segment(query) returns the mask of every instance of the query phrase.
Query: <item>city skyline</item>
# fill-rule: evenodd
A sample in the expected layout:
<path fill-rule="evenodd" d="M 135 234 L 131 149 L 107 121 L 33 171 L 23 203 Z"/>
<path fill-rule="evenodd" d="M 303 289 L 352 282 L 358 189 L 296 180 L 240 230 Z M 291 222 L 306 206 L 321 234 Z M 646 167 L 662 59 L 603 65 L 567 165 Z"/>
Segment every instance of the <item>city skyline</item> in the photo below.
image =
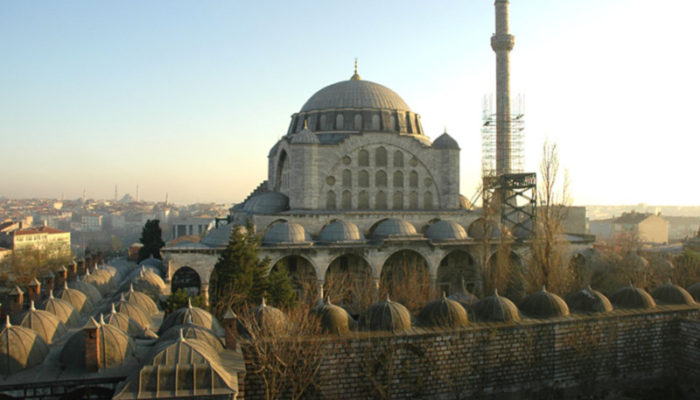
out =
<path fill-rule="evenodd" d="M 179 202 L 240 202 L 266 175 L 268 149 L 288 130 L 289 118 L 316 90 L 351 76 L 354 58 L 358 56 L 360 76 L 393 89 L 421 116 L 426 133 L 433 141 L 445 128 L 461 145 L 461 193 L 471 198 L 478 184 L 481 161 L 481 116 L 483 96 L 495 91 L 495 59 L 488 42 L 493 30 L 492 1 L 444 2 L 428 9 L 415 2 L 358 3 L 352 9 L 322 2 L 249 4 L 164 2 L 103 4 L 77 1 L 57 4 L 3 4 L 0 15 L 0 49 L 9 61 L 0 67 L 0 143 L 6 151 L 0 165 L 7 173 L 0 177 L 0 196 L 21 197 L 79 198 L 86 189 L 89 198 L 113 198 L 115 183 L 120 189 L 120 197 L 140 186 L 142 200 Z M 684 172 L 693 169 L 694 127 L 690 120 L 699 83 L 694 77 L 700 63 L 691 53 L 693 17 L 700 6 L 690 1 L 673 1 L 662 6 L 648 1 L 593 1 L 580 8 L 541 1 L 511 1 L 511 31 L 515 36 L 511 73 L 513 95 L 525 95 L 525 169 L 536 171 L 544 138 L 559 144 L 561 164 L 570 171 L 574 204 L 694 204 L 697 191 L 685 182 Z"/>

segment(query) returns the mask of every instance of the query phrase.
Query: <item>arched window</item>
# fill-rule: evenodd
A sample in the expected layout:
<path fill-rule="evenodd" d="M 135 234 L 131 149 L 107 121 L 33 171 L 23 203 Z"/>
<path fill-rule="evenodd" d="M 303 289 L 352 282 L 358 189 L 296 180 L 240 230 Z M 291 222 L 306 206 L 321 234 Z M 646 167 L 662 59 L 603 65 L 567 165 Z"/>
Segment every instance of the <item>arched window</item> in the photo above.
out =
<path fill-rule="evenodd" d="M 375 113 L 372 117 L 372 130 L 373 130 L 377 131 L 381 129 L 380 124 L 380 116 L 376 114 Z"/>
<path fill-rule="evenodd" d="M 342 175 L 342 185 L 345 187 L 351 187 L 352 185 L 352 175 L 350 170 L 348 169 L 344 169 Z"/>
<path fill-rule="evenodd" d="M 415 171 L 411 171 L 409 175 L 409 186 L 412 187 L 418 187 L 418 173 Z"/>
<path fill-rule="evenodd" d="M 354 118 L 354 129 L 357 130 L 362 130 L 362 115 L 360 114 L 356 114 Z"/>
<path fill-rule="evenodd" d="M 424 209 L 428 209 L 429 210 L 433 209 L 433 197 L 432 193 L 428 191 L 424 193 Z"/>
<path fill-rule="evenodd" d="M 336 124 L 335 129 L 338 130 L 343 130 L 344 128 L 344 120 L 343 115 L 339 113 L 336 117 Z"/>
<path fill-rule="evenodd" d="M 393 177 L 393 186 L 396 187 L 403 187 L 404 184 L 403 179 L 403 173 L 400 171 L 395 171 Z"/>
<path fill-rule="evenodd" d="M 326 209 L 331 210 L 335 210 L 336 208 L 336 196 L 334 192 L 333 191 L 329 191 L 327 192 L 326 205 Z"/>
<path fill-rule="evenodd" d="M 365 191 L 361 191 L 358 196 L 358 209 L 366 210 L 369 209 L 369 196 L 367 192 Z"/>
<path fill-rule="evenodd" d="M 352 208 L 351 192 L 346 190 L 342 194 L 342 209 L 348 210 Z"/>
<path fill-rule="evenodd" d="M 327 118 L 325 114 L 322 114 L 320 118 L 319 130 L 326 130 L 327 128 Z"/>
<path fill-rule="evenodd" d="M 378 209 L 383 210 L 388 208 L 387 205 L 387 200 L 386 193 L 382 191 L 378 191 L 376 195 L 375 202 L 375 209 Z"/>
<path fill-rule="evenodd" d="M 390 116 L 389 125 L 389 130 L 394 131 L 398 131 L 398 129 L 396 125 L 396 119 L 394 115 L 392 115 Z"/>
<path fill-rule="evenodd" d="M 387 185 L 387 175 L 385 171 L 381 170 L 376 172 L 375 177 L 375 186 L 378 187 L 386 187 Z"/>
<path fill-rule="evenodd" d="M 382 167 L 388 166 L 387 165 L 387 152 L 385 148 L 383 147 L 378 147 L 375 152 L 375 166 Z"/>
<path fill-rule="evenodd" d="M 412 209 L 417 209 L 419 208 L 418 203 L 418 194 L 415 192 L 411 192 L 409 195 L 409 208 Z"/>
<path fill-rule="evenodd" d="M 361 166 L 369 166 L 369 151 L 363 149 L 359 151 L 358 158 L 358 165 Z"/>
<path fill-rule="evenodd" d="M 403 152 L 397 149 L 394 153 L 393 163 L 394 167 L 403 167 L 404 165 L 404 159 Z"/>
<path fill-rule="evenodd" d="M 369 173 L 365 170 L 361 170 L 358 175 L 358 186 L 361 187 L 369 187 Z"/>
<path fill-rule="evenodd" d="M 403 193 L 400 191 L 395 191 L 393 195 L 393 201 L 392 208 L 395 209 L 403 209 Z"/>

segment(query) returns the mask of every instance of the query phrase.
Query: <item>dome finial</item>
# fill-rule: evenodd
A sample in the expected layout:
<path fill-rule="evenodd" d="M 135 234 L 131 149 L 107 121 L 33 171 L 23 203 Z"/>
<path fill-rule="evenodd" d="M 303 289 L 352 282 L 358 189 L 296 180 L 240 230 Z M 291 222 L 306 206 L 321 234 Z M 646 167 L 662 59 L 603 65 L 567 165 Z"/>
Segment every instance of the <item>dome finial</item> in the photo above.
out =
<path fill-rule="evenodd" d="M 358 60 L 356 56 L 354 64 L 354 73 L 350 79 L 351 80 L 361 80 L 361 78 L 358 73 Z"/>
<path fill-rule="evenodd" d="M 442 133 L 447 134 L 447 129 L 445 124 L 444 128 L 444 132 Z"/>

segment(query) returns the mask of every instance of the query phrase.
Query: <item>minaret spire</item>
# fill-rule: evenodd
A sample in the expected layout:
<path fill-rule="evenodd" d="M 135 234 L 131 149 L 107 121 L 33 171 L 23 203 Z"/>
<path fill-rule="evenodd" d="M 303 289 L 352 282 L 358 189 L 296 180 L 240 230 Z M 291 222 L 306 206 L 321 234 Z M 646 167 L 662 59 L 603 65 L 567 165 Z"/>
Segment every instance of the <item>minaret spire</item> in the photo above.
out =
<path fill-rule="evenodd" d="M 496 54 L 496 122 L 496 171 L 498 175 L 511 172 L 511 142 L 510 79 L 510 52 L 514 46 L 514 37 L 509 34 L 509 0 L 495 0 L 495 19 L 496 29 L 495 33 L 491 38 L 491 46 Z"/>

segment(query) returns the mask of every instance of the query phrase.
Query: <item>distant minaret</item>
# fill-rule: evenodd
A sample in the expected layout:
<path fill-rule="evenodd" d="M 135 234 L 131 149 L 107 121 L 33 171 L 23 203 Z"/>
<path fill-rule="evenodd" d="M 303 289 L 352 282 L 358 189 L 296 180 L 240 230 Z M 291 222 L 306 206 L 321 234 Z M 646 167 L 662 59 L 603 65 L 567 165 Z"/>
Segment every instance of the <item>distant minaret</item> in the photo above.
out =
<path fill-rule="evenodd" d="M 136 188 L 136 202 L 140 202 L 139 186 L 137 183 Z"/>
<path fill-rule="evenodd" d="M 496 54 L 496 92 L 497 100 L 496 121 L 497 125 L 496 146 L 496 171 L 498 175 L 511 172 L 511 134 L 510 111 L 510 65 L 509 55 L 514 46 L 514 37 L 509 34 L 509 0 L 495 0 L 495 12 L 496 32 L 491 38 L 491 46 Z"/>
<path fill-rule="evenodd" d="M 86 189 L 85 187 L 83 191 L 82 200 L 83 204 L 87 203 L 86 202 Z"/>

